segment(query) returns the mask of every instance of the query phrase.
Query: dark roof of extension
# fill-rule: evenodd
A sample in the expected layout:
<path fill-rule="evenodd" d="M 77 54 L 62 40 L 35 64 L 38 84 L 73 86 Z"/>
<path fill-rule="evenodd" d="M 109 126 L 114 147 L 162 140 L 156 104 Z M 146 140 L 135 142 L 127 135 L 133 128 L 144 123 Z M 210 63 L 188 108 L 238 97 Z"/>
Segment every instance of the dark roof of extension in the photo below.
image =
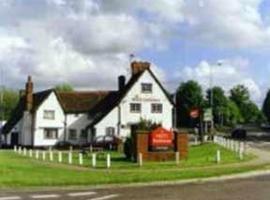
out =
<path fill-rule="evenodd" d="M 126 95 L 128 92 L 138 80 L 146 70 L 149 71 L 149 72 L 156 82 L 160 87 L 164 93 L 171 104 L 174 104 L 170 95 L 165 89 L 157 78 L 151 70 L 152 69 L 147 69 L 134 75 L 131 78 L 122 90 L 117 92 L 112 92 L 108 95 L 98 104 L 93 109 L 89 111 L 89 114 L 93 117 L 93 121 L 87 126 L 90 127 L 96 124 L 102 120 L 105 116 L 117 106 Z"/>
<path fill-rule="evenodd" d="M 3 127 L 2 131 L 3 133 L 7 133 L 11 131 L 12 129 L 18 122 L 22 117 L 24 112 L 26 109 L 26 103 L 25 96 L 24 96 L 20 98 L 18 103 L 14 110 L 13 110 L 10 118 L 7 122 Z M 32 112 L 34 112 L 49 95 L 52 91 L 53 90 L 46 90 L 41 92 L 35 93 L 33 95 L 33 107 L 31 111 Z"/>

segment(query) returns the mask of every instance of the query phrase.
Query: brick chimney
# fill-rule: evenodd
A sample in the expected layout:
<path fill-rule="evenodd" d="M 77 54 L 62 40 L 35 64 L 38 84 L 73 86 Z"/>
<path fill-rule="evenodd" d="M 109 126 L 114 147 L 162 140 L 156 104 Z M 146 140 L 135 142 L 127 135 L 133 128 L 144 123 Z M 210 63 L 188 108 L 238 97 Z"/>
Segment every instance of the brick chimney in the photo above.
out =
<path fill-rule="evenodd" d="M 131 64 L 132 75 L 135 75 L 144 71 L 145 71 L 145 70 L 150 68 L 150 63 L 148 62 L 137 61 L 133 61 Z"/>
<path fill-rule="evenodd" d="M 28 79 L 26 83 L 25 89 L 26 105 L 26 111 L 31 111 L 33 106 L 33 84 L 31 76 L 28 76 Z"/>

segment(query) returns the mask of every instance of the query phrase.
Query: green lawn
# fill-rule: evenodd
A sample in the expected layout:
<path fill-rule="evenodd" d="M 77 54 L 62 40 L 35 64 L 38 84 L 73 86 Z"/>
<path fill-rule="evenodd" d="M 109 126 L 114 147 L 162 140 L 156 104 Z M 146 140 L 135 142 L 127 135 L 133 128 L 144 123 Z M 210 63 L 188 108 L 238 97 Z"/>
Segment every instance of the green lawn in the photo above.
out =
<path fill-rule="evenodd" d="M 176 180 L 195 178 L 216 176 L 218 175 L 229 174 L 247 171 L 258 168 L 260 166 L 230 166 L 224 164 L 240 162 L 237 155 L 223 148 L 213 144 L 208 144 L 200 146 L 192 147 L 190 149 L 189 158 L 185 161 L 181 161 L 180 165 L 176 166 L 174 162 L 165 162 L 161 163 L 145 162 L 143 167 L 139 168 L 137 164 L 125 160 L 122 154 L 112 153 L 112 169 L 106 169 L 105 164 L 105 157 L 106 153 L 98 156 L 98 167 L 93 170 L 90 166 L 91 159 L 90 156 L 85 156 L 85 164 L 83 168 L 75 164 L 78 163 L 77 158 L 73 158 L 74 165 L 62 164 L 58 164 L 55 162 L 46 162 L 32 158 L 22 156 L 10 151 L 0 151 L 0 187 L 4 188 L 9 187 L 45 186 L 83 185 L 109 184 L 116 183 L 147 182 L 153 181 Z M 217 149 L 221 149 L 222 163 L 217 165 L 215 162 L 215 153 Z M 246 156 L 245 160 L 249 160 L 253 156 Z M 67 162 L 66 155 L 63 161 Z M 204 166 L 206 168 L 200 168 Z"/>

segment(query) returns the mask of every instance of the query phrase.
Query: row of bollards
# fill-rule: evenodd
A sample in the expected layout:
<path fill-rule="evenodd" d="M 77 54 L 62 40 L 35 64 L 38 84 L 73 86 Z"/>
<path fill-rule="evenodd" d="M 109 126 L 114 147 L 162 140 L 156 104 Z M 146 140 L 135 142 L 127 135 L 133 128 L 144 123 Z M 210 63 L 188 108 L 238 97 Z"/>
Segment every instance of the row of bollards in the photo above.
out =
<path fill-rule="evenodd" d="M 214 136 L 213 141 L 215 143 L 219 145 L 232 151 L 233 151 L 238 154 L 240 160 L 243 160 L 246 148 L 245 142 L 241 141 L 238 141 L 230 139 L 225 138 L 221 136 Z"/>
<path fill-rule="evenodd" d="M 33 157 L 38 160 L 40 159 L 44 161 L 47 161 L 47 155 L 50 162 L 56 161 L 55 154 L 52 150 L 47 151 L 35 150 L 35 152 L 31 149 L 28 150 L 25 148 L 14 146 L 14 152 L 20 154 L 18 155 L 29 156 L 30 158 L 34 158 Z M 97 157 L 95 153 L 92 153 L 92 162 L 91 164 L 93 168 L 96 168 L 97 164 Z M 69 151 L 68 154 L 67 160 L 68 164 L 73 164 L 73 155 L 72 151 Z M 107 168 L 111 168 L 111 156 L 112 155 L 108 154 L 106 156 L 106 166 Z M 63 152 L 59 151 L 57 153 L 57 159 L 58 163 L 63 163 Z M 78 157 L 78 161 L 79 165 L 83 165 L 84 163 L 83 153 L 79 153 Z"/>

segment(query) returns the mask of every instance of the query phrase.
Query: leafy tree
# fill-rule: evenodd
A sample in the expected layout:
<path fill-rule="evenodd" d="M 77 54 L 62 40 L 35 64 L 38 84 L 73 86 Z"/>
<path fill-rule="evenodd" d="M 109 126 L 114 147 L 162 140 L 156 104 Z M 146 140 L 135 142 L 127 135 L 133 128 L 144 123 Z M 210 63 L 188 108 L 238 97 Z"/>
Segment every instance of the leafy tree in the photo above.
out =
<path fill-rule="evenodd" d="M 70 84 L 66 83 L 62 83 L 64 84 L 60 84 L 55 86 L 55 90 L 61 92 L 70 92 L 75 90 L 73 88 Z"/>
<path fill-rule="evenodd" d="M 19 96 L 18 91 L 13 90 L 13 89 L 4 88 L 0 90 L 1 96 L 0 98 L 3 98 L 3 102 L 1 99 L 0 104 L 0 120 L 6 120 L 10 117 L 13 110 L 16 106 L 18 102 L 19 98 Z"/>
<path fill-rule="evenodd" d="M 203 94 L 201 86 L 195 81 L 190 80 L 190 81 L 185 82 L 181 83 L 177 90 L 176 96 L 177 116 L 177 125 L 180 126 L 190 126 L 190 118 L 189 114 L 191 109 L 195 107 L 202 108 L 204 103 Z"/>
<path fill-rule="evenodd" d="M 230 98 L 238 107 L 240 111 L 242 116 L 243 116 L 245 124 L 246 123 L 253 123 L 258 122 L 264 119 L 264 117 L 262 113 L 257 106 L 257 105 L 250 100 L 250 95 L 248 90 L 249 89 L 242 85 L 236 85 L 230 92 Z"/>
<path fill-rule="evenodd" d="M 270 122 L 270 90 L 268 90 L 265 100 L 264 100 L 262 109 L 264 114 L 267 119 L 268 122 Z"/>
<path fill-rule="evenodd" d="M 228 100 L 226 110 L 224 113 L 224 117 L 225 123 L 226 125 L 233 126 L 239 123 L 243 123 L 244 121 L 243 117 L 238 107 L 234 101 Z"/>
<path fill-rule="evenodd" d="M 217 123 L 222 123 L 224 116 L 225 111 L 226 113 L 226 109 L 228 102 L 228 100 L 223 89 L 220 87 L 216 87 L 218 86 L 214 87 L 213 86 L 212 90 L 208 89 L 207 92 L 207 101 L 210 103 L 207 105 L 210 105 L 211 97 L 211 93 L 213 93 L 213 110 L 214 122 Z"/>
<path fill-rule="evenodd" d="M 230 90 L 230 99 L 235 102 L 240 109 L 241 111 L 241 107 L 249 102 L 250 98 L 250 94 L 249 93 L 248 88 L 243 85 L 238 85 L 236 86 Z"/>
<path fill-rule="evenodd" d="M 250 101 L 251 102 L 249 102 L 245 105 L 245 109 L 241 112 L 243 112 L 242 115 L 244 115 L 244 118 L 246 122 L 253 123 L 258 122 L 258 118 L 262 113 L 259 109 L 257 105 L 254 103 Z"/>

